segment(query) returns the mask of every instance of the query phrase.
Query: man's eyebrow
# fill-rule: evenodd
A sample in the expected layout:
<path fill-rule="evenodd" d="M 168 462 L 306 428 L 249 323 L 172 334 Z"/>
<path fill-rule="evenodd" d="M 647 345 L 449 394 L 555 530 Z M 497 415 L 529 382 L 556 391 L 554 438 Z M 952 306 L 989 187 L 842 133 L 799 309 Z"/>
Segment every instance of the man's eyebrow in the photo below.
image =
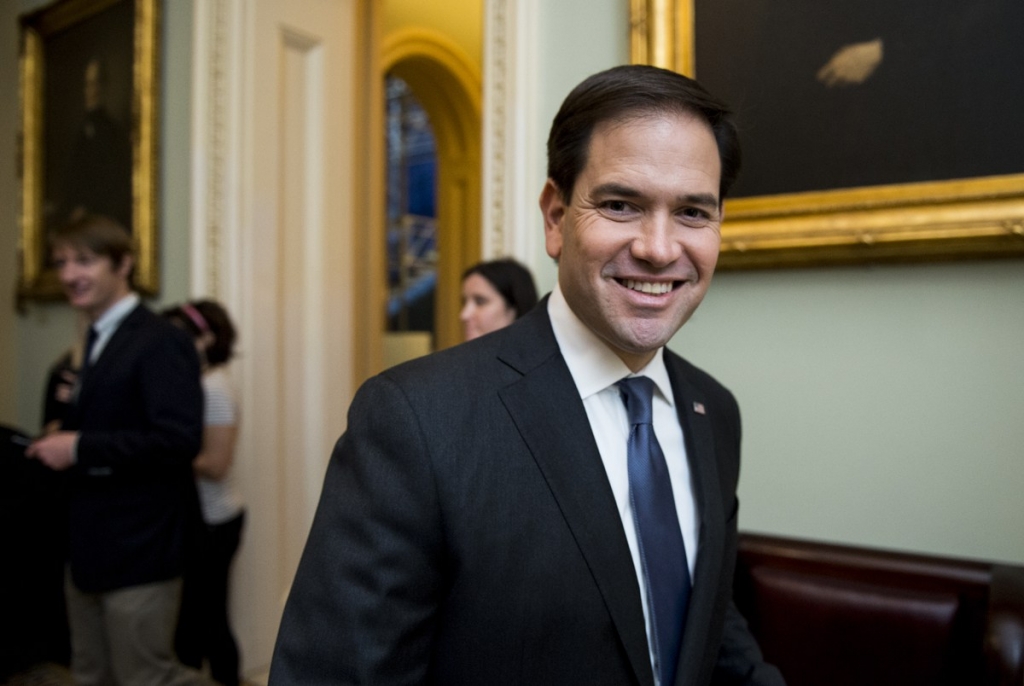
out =
<path fill-rule="evenodd" d="M 596 196 L 604 196 L 611 195 L 632 198 L 638 198 L 643 196 L 643 193 L 638 189 L 615 182 L 609 182 L 595 186 L 591 192 Z"/>
<path fill-rule="evenodd" d="M 720 204 L 717 195 L 709 193 L 696 193 L 694 194 L 686 194 L 678 197 L 677 200 L 680 204 L 685 204 L 712 207 L 718 208 Z"/>

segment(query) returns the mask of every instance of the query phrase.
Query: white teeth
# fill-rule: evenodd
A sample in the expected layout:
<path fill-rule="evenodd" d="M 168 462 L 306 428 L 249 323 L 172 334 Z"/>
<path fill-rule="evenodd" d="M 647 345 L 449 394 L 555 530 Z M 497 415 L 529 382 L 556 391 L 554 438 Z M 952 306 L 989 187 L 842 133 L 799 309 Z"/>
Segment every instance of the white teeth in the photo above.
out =
<path fill-rule="evenodd" d="M 646 282 L 629 279 L 624 281 L 626 288 L 647 294 L 653 294 L 660 295 L 669 292 L 672 288 L 672 282 Z"/>

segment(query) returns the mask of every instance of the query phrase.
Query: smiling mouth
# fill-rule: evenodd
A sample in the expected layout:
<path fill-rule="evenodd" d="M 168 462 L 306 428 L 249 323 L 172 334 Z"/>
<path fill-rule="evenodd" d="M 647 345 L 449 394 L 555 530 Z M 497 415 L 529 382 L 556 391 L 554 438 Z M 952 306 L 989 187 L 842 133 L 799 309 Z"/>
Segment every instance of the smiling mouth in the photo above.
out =
<path fill-rule="evenodd" d="M 66 296 L 72 301 L 76 301 L 86 296 L 92 291 L 87 287 L 73 287 L 65 289 Z"/>
<path fill-rule="evenodd" d="M 661 282 L 643 281 L 631 279 L 615 279 L 619 284 L 628 289 L 645 294 L 656 295 L 663 295 L 674 289 L 680 282 L 675 281 L 669 282 Z"/>

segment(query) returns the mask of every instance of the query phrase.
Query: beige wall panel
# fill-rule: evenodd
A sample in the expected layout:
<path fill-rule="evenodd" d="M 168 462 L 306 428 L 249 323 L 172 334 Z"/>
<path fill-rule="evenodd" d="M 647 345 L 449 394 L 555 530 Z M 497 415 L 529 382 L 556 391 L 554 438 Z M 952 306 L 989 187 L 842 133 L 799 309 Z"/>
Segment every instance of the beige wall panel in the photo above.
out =
<path fill-rule="evenodd" d="M 253 3 L 224 0 L 209 5 L 196 23 L 197 51 L 205 59 L 197 66 L 196 88 L 211 95 L 198 99 L 194 118 L 205 142 L 196 145 L 193 165 L 206 178 L 193 212 L 193 241 L 208 248 L 195 256 L 203 267 L 193 280 L 196 290 L 222 293 L 239 323 L 241 354 L 233 369 L 242 402 L 242 422 L 236 461 L 240 484 L 248 505 L 248 520 L 234 574 L 233 615 L 246 673 L 258 675 L 267 671 L 283 605 L 318 501 L 324 472 L 333 445 L 344 428 L 344 413 L 352 393 L 352 302 L 357 292 L 352 271 L 355 236 L 356 120 L 360 97 L 357 74 L 364 5 L 357 0 L 261 0 Z"/>

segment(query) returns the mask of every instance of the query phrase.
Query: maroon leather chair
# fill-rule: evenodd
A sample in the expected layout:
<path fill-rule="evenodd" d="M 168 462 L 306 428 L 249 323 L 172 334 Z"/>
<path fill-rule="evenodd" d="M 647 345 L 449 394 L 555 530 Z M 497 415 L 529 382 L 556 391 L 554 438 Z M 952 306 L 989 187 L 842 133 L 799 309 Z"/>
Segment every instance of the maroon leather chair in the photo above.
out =
<path fill-rule="evenodd" d="M 736 602 L 748 620 L 769 662 L 778 666 L 790 686 L 1024 686 L 1024 567 L 861 548 L 744 533 L 740 537 L 736 582 Z"/>

